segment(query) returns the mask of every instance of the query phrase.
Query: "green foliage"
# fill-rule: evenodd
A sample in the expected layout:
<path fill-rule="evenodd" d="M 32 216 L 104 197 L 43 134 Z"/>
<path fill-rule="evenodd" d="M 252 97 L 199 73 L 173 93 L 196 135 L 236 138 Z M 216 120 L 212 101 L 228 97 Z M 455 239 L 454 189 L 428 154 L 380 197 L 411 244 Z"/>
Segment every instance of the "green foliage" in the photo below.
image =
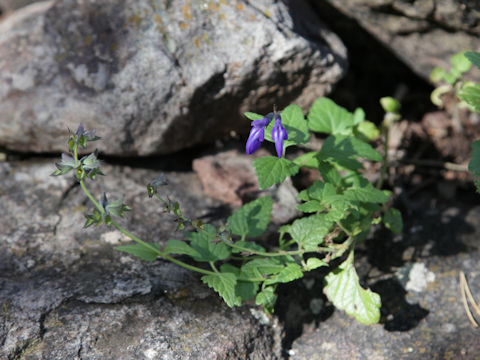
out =
<path fill-rule="evenodd" d="M 169 183 L 163 174 L 147 185 L 147 196 L 159 199 L 166 213 L 175 220 L 181 239 L 169 239 L 163 248 L 159 244 L 143 241 L 120 226 L 114 219 L 131 209 L 121 199 L 109 202 L 105 194 L 101 202 L 97 202 L 86 187 L 86 181 L 93 180 L 101 172 L 97 152 L 78 159 L 78 148 L 98 139 L 93 131 L 86 131 L 81 127 L 70 135 L 68 146 L 73 156 L 64 154 L 52 175 L 59 176 L 73 172 L 85 193 L 96 208 L 86 216 L 85 227 L 103 224 L 114 226 L 137 244 L 118 246 L 118 250 L 135 256 L 145 261 L 154 261 L 161 258 L 201 274 L 202 281 L 220 295 L 229 307 L 239 306 L 246 301 L 254 301 L 268 312 L 273 312 L 277 296 L 275 292 L 278 284 L 289 282 L 302 278 L 305 272 L 330 266 L 330 261 L 350 254 L 346 261 L 327 275 L 325 293 L 334 304 L 364 323 L 378 322 L 380 301 L 377 295 L 359 285 L 353 262 L 353 250 L 356 243 L 363 241 L 371 226 L 383 219 L 385 226 L 395 232 L 401 231 L 401 217 L 398 210 L 388 208 L 389 193 L 375 187 L 361 175 L 364 161 L 386 161 L 368 142 L 378 137 L 381 132 L 374 124 L 366 120 L 365 112 L 359 108 L 352 113 L 326 97 L 315 100 L 306 120 L 301 107 L 292 104 L 281 111 L 281 120 L 289 138 L 283 142 L 284 148 L 302 144 L 309 146 L 310 130 L 327 134 L 320 150 L 307 152 L 292 160 L 270 156 L 254 159 L 254 166 L 260 189 L 266 189 L 298 173 L 301 166 L 317 170 L 322 178 L 300 192 L 299 199 L 303 202 L 296 207 L 304 214 L 279 229 L 278 244 L 259 245 L 254 238 L 264 235 L 269 227 L 271 214 L 274 209 L 272 197 L 264 196 L 245 204 L 228 217 L 226 224 L 215 226 L 190 219 L 183 214 L 179 203 L 161 195 L 163 187 Z M 271 141 L 274 112 L 266 116 L 264 134 L 265 140 Z M 398 112 L 399 104 L 390 98 L 385 106 L 387 111 Z M 252 121 L 263 119 L 263 115 L 249 112 L 244 115 Z"/>
<path fill-rule="evenodd" d="M 475 111 L 480 112 L 480 84 L 466 83 L 457 93 L 458 98 L 468 104 Z"/>
<path fill-rule="evenodd" d="M 360 322 L 366 325 L 377 323 L 380 318 L 380 313 L 381 301 L 379 295 L 369 290 L 365 290 L 360 286 L 358 276 L 353 265 L 353 250 L 347 259 L 336 269 L 328 274 L 325 278 L 325 286 L 324 291 L 330 301 L 338 308 L 345 311 L 348 314 L 354 317 Z"/>
<path fill-rule="evenodd" d="M 386 228 L 392 231 L 393 233 L 397 234 L 401 234 L 403 230 L 403 221 L 401 213 L 398 209 L 392 208 L 389 209 L 389 210 L 385 212 L 383 219 Z"/>
<path fill-rule="evenodd" d="M 145 261 L 152 262 L 156 260 L 161 253 L 159 244 L 151 243 L 147 243 L 143 244 L 127 245 L 121 246 L 117 246 L 116 249 L 123 252 L 128 253 L 141 259 Z"/>
<path fill-rule="evenodd" d="M 270 215 L 273 202 L 270 196 L 264 196 L 249 203 L 240 208 L 233 214 L 228 219 L 229 228 L 233 234 L 242 236 L 257 237 L 264 233 L 270 221 Z"/>
<path fill-rule="evenodd" d="M 477 189 L 478 192 L 480 192 L 480 183 L 478 179 L 480 178 L 480 140 L 478 140 L 471 144 L 472 150 L 471 159 L 469 163 L 468 168 L 473 174 L 475 178 L 475 185 Z"/>
<path fill-rule="evenodd" d="M 478 52 L 466 51 L 464 54 L 467 59 L 478 68 L 480 69 L 480 53 Z"/>
<path fill-rule="evenodd" d="M 288 176 L 292 176 L 296 174 L 299 170 L 298 165 L 291 161 L 282 157 L 283 158 L 279 158 L 272 156 L 265 156 L 267 157 L 258 158 L 254 160 L 254 166 L 258 179 L 259 186 L 262 190 L 279 183 L 285 180 Z"/>

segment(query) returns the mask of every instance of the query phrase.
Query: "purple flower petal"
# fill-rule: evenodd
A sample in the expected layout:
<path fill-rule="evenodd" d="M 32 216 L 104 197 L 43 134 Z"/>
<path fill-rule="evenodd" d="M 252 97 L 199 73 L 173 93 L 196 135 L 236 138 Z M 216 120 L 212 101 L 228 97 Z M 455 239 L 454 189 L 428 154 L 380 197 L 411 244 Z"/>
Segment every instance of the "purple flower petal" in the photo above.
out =
<path fill-rule="evenodd" d="M 286 131 L 281 122 L 281 119 L 280 114 L 276 114 L 275 119 L 275 123 L 272 130 L 272 139 L 274 140 L 278 158 L 281 158 L 283 154 L 283 141 L 288 139 L 288 135 Z"/>
<path fill-rule="evenodd" d="M 261 146 L 261 142 L 264 141 L 264 127 L 258 127 L 254 126 L 251 130 L 246 144 L 246 152 L 248 155 L 252 154 L 257 151 L 260 147 Z"/>

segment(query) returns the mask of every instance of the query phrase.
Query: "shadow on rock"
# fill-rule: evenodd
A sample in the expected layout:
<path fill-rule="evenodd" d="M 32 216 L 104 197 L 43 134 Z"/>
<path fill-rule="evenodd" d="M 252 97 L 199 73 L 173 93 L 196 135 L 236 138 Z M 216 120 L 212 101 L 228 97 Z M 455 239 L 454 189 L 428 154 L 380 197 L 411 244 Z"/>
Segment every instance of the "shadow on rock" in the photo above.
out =
<path fill-rule="evenodd" d="M 398 280 L 392 278 L 392 279 L 381 280 L 375 283 L 371 288 L 372 290 L 380 295 L 382 300 L 381 315 L 380 323 L 384 325 L 385 330 L 390 331 L 407 331 L 417 326 L 419 322 L 429 314 L 429 311 L 416 304 L 411 304 L 407 302 L 406 297 L 407 292 L 405 290 Z"/>

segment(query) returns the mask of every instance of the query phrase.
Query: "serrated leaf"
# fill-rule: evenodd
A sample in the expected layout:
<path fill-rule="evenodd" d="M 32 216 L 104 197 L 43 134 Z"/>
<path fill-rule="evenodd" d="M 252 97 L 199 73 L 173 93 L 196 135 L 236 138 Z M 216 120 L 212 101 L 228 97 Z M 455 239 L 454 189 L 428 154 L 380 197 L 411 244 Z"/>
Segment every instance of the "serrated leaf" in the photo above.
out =
<path fill-rule="evenodd" d="M 253 279 L 258 278 L 262 278 L 265 276 L 276 274 L 280 272 L 284 268 L 284 264 L 282 263 L 281 259 L 277 258 L 259 258 L 250 261 L 244 264 L 241 268 L 241 273 L 244 277 Z"/>
<path fill-rule="evenodd" d="M 220 268 L 221 273 L 230 273 L 234 274 L 237 278 L 237 282 L 235 288 L 235 294 L 240 297 L 243 301 L 247 301 L 251 299 L 255 296 L 258 291 L 259 284 L 258 282 L 244 281 L 238 280 L 241 274 L 240 269 L 230 264 L 223 264 Z"/>
<path fill-rule="evenodd" d="M 244 114 L 248 119 L 253 121 L 262 119 L 265 116 L 251 112 L 245 112 Z"/>
<path fill-rule="evenodd" d="M 385 212 L 383 219 L 383 221 L 386 227 L 394 233 L 397 234 L 401 234 L 403 230 L 403 222 L 401 213 L 398 209 L 392 208 L 389 209 L 389 210 Z"/>
<path fill-rule="evenodd" d="M 318 155 L 319 160 L 322 160 L 334 162 L 347 169 L 356 170 L 363 168 L 363 165 L 354 159 L 363 158 L 375 161 L 382 161 L 382 156 L 372 147 L 361 140 L 351 136 L 342 136 L 339 135 L 335 136 L 329 136 L 325 141 Z"/>
<path fill-rule="evenodd" d="M 256 295 L 255 300 L 256 305 L 260 305 L 264 306 L 265 310 L 270 313 L 272 313 L 277 297 L 275 293 L 275 288 L 272 286 L 270 286 L 265 288 L 260 292 Z"/>
<path fill-rule="evenodd" d="M 235 292 L 235 288 L 237 281 L 237 277 L 232 273 L 218 273 L 210 275 L 205 275 L 201 277 L 201 280 L 216 291 L 224 300 L 226 304 L 230 307 L 237 306 L 241 306 L 241 300 L 240 296 L 237 296 Z"/>
<path fill-rule="evenodd" d="M 257 237 L 264 233 L 267 228 L 270 221 L 270 217 L 273 203 L 272 198 L 268 196 L 264 196 L 248 203 L 244 205 L 232 214 L 228 219 L 228 227 L 232 232 L 234 234 L 242 236 Z"/>
<path fill-rule="evenodd" d="M 354 178 L 354 183 L 352 187 L 345 190 L 344 195 L 345 199 L 352 201 L 358 201 L 366 203 L 378 203 L 383 204 L 387 202 L 390 198 L 383 191 L 376 188 L 367 180 L 360 176 Z"/>
<path fill-rule="evenodd" d="M 254 159 L 254 165 L 257 176 L 260 189 L 263 190 L 273 185 L 281 182 L 285 180 L 287 176 L 293 176 L 299 171 L 299 167 L 293 162 L 284 158 L 281 158 L 270 156 Z"/>
<path fill-rule="evenodd" d="M 288 135 L 288 140 L 284 141 L 284 148 L 292 145 L 303 144 L 309 142 L 310 136 L 307 120 L 306 122 L 302 109 L 297 105 L 290 105 L 281 112 L 282 123 Z M 271 132 L 275 121 L 272 121 L 267 128 L 265 132 L 265 138 L 270 141 L 272 141 L 271 136 Z"/>
<path fill-rule="evenodd" d="M 288 231 L 291 236 L 299 246 L 307 251 L 316 251 L 318 246 L 322 243 L 324 238 L 329 232 L 334 222 L 327 220 L 327 219 L 325 214 L 316 214 L 311 216 L 302 218 L 296 220 L 289 226 Z"/>
<path fill-rule="evenodd" d="M 471 63 L 467 57 L 465 56 L 465 52 L 461 52 L 451 56 L 450 61 L 454 69 L 456 69 L 460 74 L 469 71 L 471 67 Z"/>
<path fill-rule="evenodd" d="M 353 127 L 354 123 L 353 115 L 344 108 L 338 105 L 329 98 L 324 97 L 316 100 L 313 104 L 308 115 L 308 125 L 311 130 L 324 133 L 337 135 L 338 134 L 342 134 L 347 135 L 351 133 L 351 128 Z"/>
<path fill-rule="evenodd" d="M 254 242 L 244 241 L 239 241 L 235 243 L 235 245 L 243 248 L 251 250 L 256 251 L 264 252 L 265 250 L 266 249 L 259 245 Z M 237 248 L 232 248 L 232 253 L 237 253 L 244 252 L 242 251 L 248 252 L 248 251 L 236 249 Z"/>
<path fill-rule="evenodd" d="M 213 262 L 225 259 L 230 256 L 231 252 L 230 248 L 226 244 L 222 242 L 216 243 L 214 241 L 216 230 L 213 226 L 206 224 L 204 227 L 205 231 L 189 232 L 185 232 L 185 236 L 190 240 L 190 246 L 199 254 L 192 256 L 194 260 L 201 262 Z"/>
<path fill-rule="evenodd" d="M 374 324 L 378 322 L 380 318 L 380 311 L 381 303 L 380 296 L 368 289 L 364 289 L 360 286 L 358 276 L 353 265 L 353 252 L 351 252 L 348 258 L 336 269 L 328 274 L 325 278 L 325 283 L 324 292 L 328 298 L 334 305 L 338 309 L 343 310 L 348 314 L 354 317 L 360 322 L 366 325 Z"/>
<path fill-rule="evenodd" d="M 467 51 L 464 55 L 468 60 L 480 69 L 480 53 L 478 52 Z"/>
<path fill-rule="evenodd" d="M 167 241 L 167 242 L 164 249 L 164 252 L 168 254 L 186 255 L 197 258 L 201 256 L 196 250 L 191 247 L 184 241 L 176 239 L 171 239 Z"/>
<path fill-rule="evenodd" d="M 267 280 L 266 279 L 264 284 L 269 285 L 277 283 L 283 283 L 290 282 L 299 278 L 303 277 L 302 267 L 296 263 L 288 263 L 279 273 L 273 276 Z"/>
<path fill-rule="evenodd" d="M 475 111 L 480 112 L 480 84 L 474 84 L 472 85 L 465 85 L 458 91 L 457 95 L 461 100 L 466 102 L 469 105 L 474 108 Z"/>
<path fill-rule="evenodd" d="M 301 155 L 295 159 L 294 158 L 294 163 L 302 167 L 312 168 L 317 169 L 319 165 L 319 161 L 317 157 L 318 152 L 314 151 L 313 151 Z"/>
<path fill-rule="evenodd" d="M 309 271 L 313 270 L 320 267 L 329 266 L 327 265 L 329 264 L 324 261 L 317 258 L 309 258 L 306 262 L 306 270 Z"/>
<path fill-rule="evenodd" d="M 317 212 L 325 210 L 325 206 L 320 201 L 316 200 L 310 200 L 297 206 L 297 210 L 301 211 L 305 213 L 310 213 Z"/>
<path fill-rule="evenodd" d="M 332 184 L 337 187 L 341 187 L 342 183 L 342 178 L 339 172 L 329 163 L 325 161 L 321 161 L 318 165 L 318 168 L 321 174 L 324 181 Z"/>
<path fill-rule="evenodd" d="M 154 250 L 142 244 L 128 245 L 121 246 L 117 246 L 116 249 L 123 252 L 128 253 L 141 259 L 150 262 L 155 261 L 161 252 L 159 244 L 153 243 L 147 243 L 151 246 L 157 250 Z"/>
<path fill-rule="evenodd" d="M 480 177 L 480 140 L 477 140 L 471 144 L 472 151 L 471 158 L 470 163 L 469 161 L 468 167 L 469 171 L 471 171 L 475 177 Z"/>

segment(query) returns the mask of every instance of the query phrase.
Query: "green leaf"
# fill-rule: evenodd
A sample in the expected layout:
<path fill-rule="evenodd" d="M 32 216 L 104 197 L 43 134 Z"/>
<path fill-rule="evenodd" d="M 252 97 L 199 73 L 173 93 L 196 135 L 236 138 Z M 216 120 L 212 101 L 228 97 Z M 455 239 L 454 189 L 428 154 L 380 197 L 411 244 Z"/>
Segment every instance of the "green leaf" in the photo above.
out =
<path fill-rule="evenodd" d="M 311 216 L 302 218 L 296 220 L 287 228 L 288 232 L 298 245 L 308 251 L 316 251 L 318 246 L 322 243 L 324 238 L 329 232 L 334 222 L 327 220 L 327 219 L 325 214 L 316 214 Z"/>
<path fill-rule="evenodd" d="M 275 293 L 275 287 L 273 286 L 268 286 L 256 295 L 255 300 L 256 305 L 263 305 L 265 310 L 269 313 L 273 313 L 273 308 L 275 304 L 277 297 Z"/>
<path fill-rule="evenodd" d="M 360 176 L 356 176 L 352 187 L 347 189 L 344 193 L 345 199 L 352 201 L 358 201 L 368 203 L 378 203 L 383 204 L 389 201 L 389 197 L 383 191 L 376 188 L 366 179 Z"/>
<path fill-rule="evenodd" d="M 465 52 L 463 51 L 451 56 L 450 61 L 454 69 L 456 69 L 460 74 L 469 71 L 471 67 L 471 63 L 467 57 L 465 57 Z"/>
<path fill-rule="evenodd" d="M 430 79 L 433 83 L 437 83 L 441 81 L 444 77 L 445 75 L 445 71 L 443 68 L 439 67 L 435 67 L 432 71 L 430 75 Z"/>
<path fill-rule="evenodd" d="M 204 227 L 205 231 L 189 232 L 185 232 L 185 236 L 191 241 L 190 246 L 199 254 L 192 256 L 194 260 L 201 262 L 213 262 L 225 259 L 230 256 L 231 252 L 229 247 L 223 242 L 215 243 L 214 241 L 216 233 L 216 229 L 212 226 L 207 223 Z"/>
<path fill-rule="evenodd" d="M 380 316 L 381 299 L 379 295 L 369 290 L 365 290 L 360 286 L 358 276 L 353 265 L 353 252 L 351 252 L 348 258 L 340 266 L 325 277 L 325 284 L 324 291 L 329 300 L 333 303 L 336 308 L 343 310 L 348 314 L 354 317 L 360 322 L 366 325 L 378 323 Z"/>
<path fill-rule="evenodd" d="M 205 275 L 201 277 L 201 280 L 216 291 L 224 300 L 226 304 L 230 307 L 237 306 L 241 306 L 241 300 L 240 296 L 236 296 L 235 289 L 237 281 L 237 277 L 232 273 L 227 272 L 223 274 L 223 272 L 210 275 Z"/>
<path fill-rule="evenodd" d="M 382 156 L 368 144 L 354 137 L 341 136 L 339 135 L 335 136 L 331 135 L 326 139 L 318 155 L 319 160 L 322 160 L 334 162 L 347 169 L 356 170 L 363 168 L 363 165 L 354 159 L 358 158 L 363 158 L 375 161 L 382 161 Z"/>
<path fill-rule="evenodd" d="M 284 158 L 279 158 L 271 156 L 266 156 L 254 160 L 254 165 L 255 169 L 258 179 L 260 189 L 263 190 L 273 185 L 281 182 L 285 180 L 287 176 L 291 176 L 296 174 L 299 170 L 299 167 L 293 162 Z"/>
<path fill-rule="evenodd" d="M 313 270 L 320 267 L 329 266 L 327 265 L 329 264 L 324 261 L 317 258 L 309 258 L 306 262 L 306 270 L 309 271 Z"/>
<path fill-rule="evenodd" d="M 240 269 L 232 265 L 228 264 L 223 264 L 220 268 L 221 273 L 231 273 L 235 275 L 237 279 L 237 282 L 235 288 L 235 294 L 240 297 L 243 301 L 247 301 L 251 299 L 255 296 L 258 291 L 259 283 L 257 282 L 252 282 L 242 281 L 238 279 L 241 274 Z"/>
<path fill-rule="evenodd" d="M 169 240 L 168 240 L 165 246 L 164 251 L 166 254 L 189 255 L 188 256 L 197 258 L 201 256 L 197 251 L 190 246 L 184 241 L 176 239 L 171 239 Z"/>
<path fill-rule="evenodd" d="M 464 101 L 468 104 L 473 107 L 475 111 L 480 112 L 480 84 L 466 84 L 458 91 L 457 95 L 460 99 Z"/>
<path fill-rule="evenodd" d="M 377 128 L 375 124 L 369 121 L 364 121 L 354 128 L 354 135 L 360 139 L 367 142 L 367 141 L 371 141 L 379 137 L 380 136 L 380 132 L 378 128 Z"/>
<path fill-rule="evenodd" d="M 143 260 L 151 262 L 156 260 L 158 256 L 161 252 L 159 244 L 153 243 L 147 243 L 155 249 L 157 249 L 156 251 L 142 244 L 128 245 L 121 246 L 117 246 L 116 249 L 123 252 L 128 253 L 134 256 L 138 257 Z"/>
<path fill-rule="evenodd" d="M 265 252 L 265 248 L 259 245 L 254 242 L 244 241 L 239 241 L 235 243 L 235 245 L 243 248 L 255 251 L 264 252 Z M 232 253 L 249 252 L 245 250 L 240 250 L 235 248 L 232 248 Z"/>
<path fill-rule="evenodd" d="M 356 108 L 353 114 L 353 123 L 354 125 L 358 125 L 365 121 L 366 116 L 364 110 L 361 108 Z"/>
<path fill-rule="evenodd" d="M 451 73 L 445 73 L 444 78 L 446 82 L 452 85 L 457 81 L 458 77 Z"/>
<path fill-rule="evenodd" d="M 280 272 L 284 268 L 284 264 L 281 259 L 277 258 L 259 258 L 250 261 L 244 264 L 241 268 L 241 273 L 244 277 L 254 279 L 258 278 L 262 278 L 265 276 L 276 274 Z"/>
<path fill-rule="evenodd" d="M 329 163 L 325 161 L 321 161 L 318 165 L 318 168 L 321 174 L 324 181 L 332 184 L 338 188 L 342 186 L 342 178 L 339 172 Z"/>
<path fill-rule="evenodd" d="M 475 177 L 480 177 L 480 140 L 477 140 L 471 144 L 472 151 L 471 158 L 470 163 L 469 161 L 468 167 L 469 171 L 471 171 Z"/>
<path fill-rule="evenodd" d="M 310 213 L 317 212 L 325 210 L 325 206 L 320 201 L 316 200 L 310 200 L 297 206 L 297 210 L 301 211 L 305 213 Z"/>
<path fill-rule="evenodd" d="M 324 97 L 316 100 L 313 104 L 308 115 L 308 125 L 313 131 L 337 135 L 338 134 L 343 134 L 347 135 L 351 133 L 351 129 L 354 124 L 354 120 L 353 115 L 344 108 L 338 105 L 329 98 Z"/>
<path fill-rule="evenodd" d="M 478 52 L 467 51 L 464 55 L 468 60 L 480 69 L 480 53 Z"/>
<path fill-rule="evenodd" d="M 251 112 L 245 112 L 244 114 L 248 119 L 253 121 L 262 119 L 265 116 L 261 115 Z"/>
<path fill-rule="evenodd" d="M 310 135 L 307 121 L 305 119 L 302 109 L 297 105 L 290 105 L 281 112 L 282 123 L 286 130 L 288 135 L 288 139 L 284 143 L 284 147 L 288 147 L 288 146 L 307 143 L 310 139 Z"/>
<path fill-rule="evenodd" d="M 232 232 L 234 234 L 242 236 L 257 237 L 264 233 L 267 228 L 270 221 L 270 217 L 273 203 L 272 198 L 268 196 L 264 196 L 248 203 L 244 205 L 232 214 L 228 219 L 228 227 Z"/>
<path fill-rule="evenodd" d="M 397 234 L 401 234 L 403 229 L 403 222 L 401 213 L 398 209 L 392 208 L 389 209 L 389 210 L 385 212 L 383 219 L 383 221 L 386 227 L 394 233 Z"/>
<path fill-rule="evenodd" d="M 295 160 L 294 158 L 294 163 L 298 165 L 298 166 L 317 169 L 319 165 L 319 160 L 318 162 L 317 156 L 318 152 L 314 151 L 300 155 Z"/>
<path fill-rule="evenodd" d="M 400 112 L 401 105 L 398 100 L 392 97 L 383 97 L 380 99 L 380 103 L 382 107 L 385 112 L 396 113 Z"/>
<path fill-rule="evenodd" d="M 286 283 L 303 277 L 302 267 L 296 263 L 288 263 L 279 273 L 267 280 L 266 279 L 264 284 L 269 285 L 277 283 Z"/>

